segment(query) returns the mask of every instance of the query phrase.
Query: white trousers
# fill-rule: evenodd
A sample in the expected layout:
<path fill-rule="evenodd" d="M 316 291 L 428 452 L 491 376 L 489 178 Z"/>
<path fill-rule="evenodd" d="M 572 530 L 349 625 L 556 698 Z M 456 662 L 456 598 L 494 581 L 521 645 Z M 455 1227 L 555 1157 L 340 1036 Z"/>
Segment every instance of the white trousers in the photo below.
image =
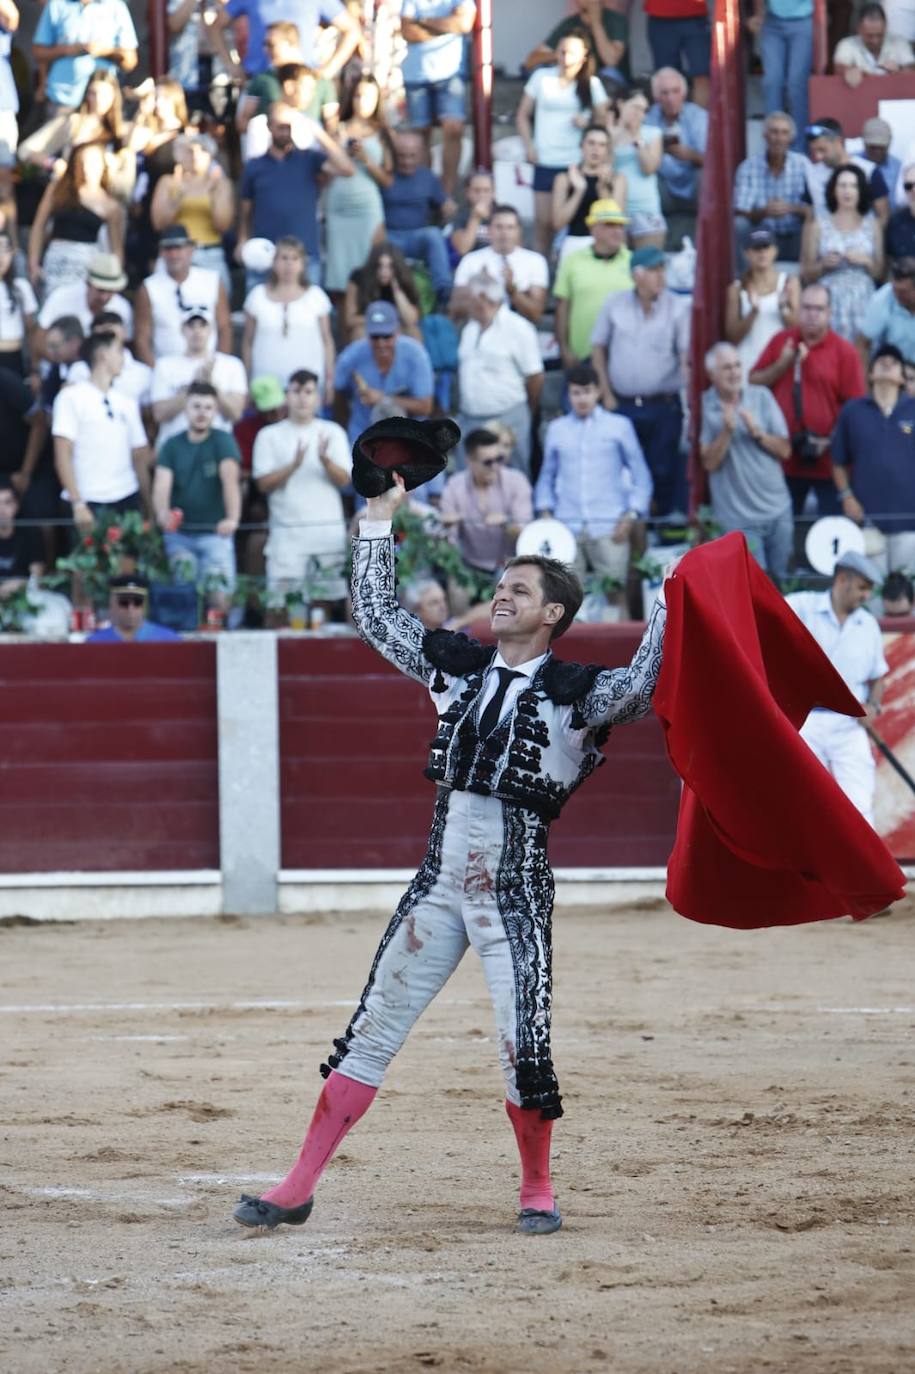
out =
<path fill-rule="evenodd" d="M 500 1060 L 508 1099 L 517 1105 L 540 1108 L 548 1117 L 562 1115 L 550 1050 L 552 877 L 546 854 L 547 825 L 530 811 L 471 793 L 439 791 L 427 855 L 383 937 L 356 1013 L 328 1063 L 350 1078 L 377 1087 L 415 1022 L 450 977 L 469 946 L 480 958 L 494 1008 Z"/>
<path fill-rule="evenodd" d="M 861 725 L 853 719 L 828 711 L 815 711 L 810 713 L 800 732 L 801 736 L 832 775 L 850 800 L 870 824 L 874 826 L 874 801 L 876 770 L 869 739 Z"/>

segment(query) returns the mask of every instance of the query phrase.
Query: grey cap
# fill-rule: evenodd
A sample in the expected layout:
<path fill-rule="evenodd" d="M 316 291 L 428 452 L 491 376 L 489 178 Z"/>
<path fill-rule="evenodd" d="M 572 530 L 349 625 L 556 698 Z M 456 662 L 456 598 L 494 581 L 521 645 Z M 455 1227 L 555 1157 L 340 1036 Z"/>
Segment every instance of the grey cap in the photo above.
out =
<path fill-rule="evenodd" d="M 876 565 L 863 554 L 853 550 L 847 550 L 839 556 L 834 566 L 834 571 L 845 570 L 855 573 L 874 585 L 878 585 L 882 580 L 882 576 Z"/>

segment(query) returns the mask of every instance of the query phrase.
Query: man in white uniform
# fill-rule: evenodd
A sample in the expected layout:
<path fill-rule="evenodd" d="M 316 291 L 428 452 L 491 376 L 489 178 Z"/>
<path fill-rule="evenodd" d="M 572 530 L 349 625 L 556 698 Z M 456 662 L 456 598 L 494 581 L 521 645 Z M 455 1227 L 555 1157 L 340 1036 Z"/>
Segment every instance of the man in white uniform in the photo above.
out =
<path fill-rule="evenodd" d="M 786 600 L 812 634 L 854 695 L 866 707 L 868 723 L 880 712 L 885 679 L 889 669 L 883 653 L 880 627 L 874 616 L 864 608 L 881 576 L 871 560 L 849 550 L 836 563 L 831 587 L 824 592 L 802 592 L 789 595 Z M 875 767 L 870 742 L 860 720 L 823 709 L 814 709 L 799 732 L 862 815 L 874 825 Z"/>
<path fill-rule="evenodd" d="M 254 440 L 253 475 L 259 491 L 269 499 L 269 535 L 265 550 L 268 588 L 278 592 L 303 591 L 311 603 L 339 603 L 346 595 L 344 572 L 347 550 L 346 526 L 340 490 L 349 484 L 352 465 L 347 434 L 339 424 L 319 418 L 321 395 L 316 375 L 305 369 L 292 373 L 286 388 L 287 419 L 263 428 Z"/>

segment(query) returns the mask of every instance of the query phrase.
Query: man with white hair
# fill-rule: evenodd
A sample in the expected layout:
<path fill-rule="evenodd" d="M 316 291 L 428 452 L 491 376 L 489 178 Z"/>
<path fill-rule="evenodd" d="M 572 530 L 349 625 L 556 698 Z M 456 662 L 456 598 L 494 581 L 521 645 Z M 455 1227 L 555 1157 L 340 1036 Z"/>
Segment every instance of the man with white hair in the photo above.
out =
<path fill-rule="evenodd" d="M 794 120 L 783 111 L 774 111 L 765 118 L 763 133 L 766 152 L 746 158 L 736 170 L 733 205 L 738 246 L 742 256 L 753 228 L 764 228 L 773 234 L 778 248 L 778 258 L 797 262 L 800 255 L 800 235 L 807 208 L 804 202 L 807 162 L 803 155 L 790 150 L 797 131 Z"/>
<path fill-rule="evenodd" d="M 500 420 L 514 432 L 516 440 L 511 463 L 529 477 L 532 417 L 536 414 L 543 385 L 543 366 L 537 333 L 533 325 L 506 305 L 504 282 L 482 272 L 468 282 L 470 318 L 461 333 L 458 353 L 459 405 L 458 423 L 463 433 L 488 428 L 491 421 Z M 456 465 L 463 468 L 462 455 Z"/>
<path fill-rule="evenodd" d="M 653 102 L 643 123 L 662 129 L 663 157 L 657 173 L 661 197 L 661 207 L 668 224 L 668 245 L 678 247 L 683 235 L 694 232 L 701 170 L 704 164 L 708 126 L 708 111 L 688 99 L 688 83 L 682 73 L 671 67 L 664 67 L 655 72 L 651 81 Z"/>
<path fill-rule="evenodd" d="M 742 531 L 755 558 L 778 585 L 786 577 L 793 540 L 793 522 L 791 497 L 782 466 L 791 453 L 787 422 L 769 389 L 744 383 L 742 362 L 735 346 L 719 341 L 706 355 L 705 366 L 713 386 L 703 394 L 700 451 L 703 469 L 708 473 L 713 516 L 724 532 Z"/>

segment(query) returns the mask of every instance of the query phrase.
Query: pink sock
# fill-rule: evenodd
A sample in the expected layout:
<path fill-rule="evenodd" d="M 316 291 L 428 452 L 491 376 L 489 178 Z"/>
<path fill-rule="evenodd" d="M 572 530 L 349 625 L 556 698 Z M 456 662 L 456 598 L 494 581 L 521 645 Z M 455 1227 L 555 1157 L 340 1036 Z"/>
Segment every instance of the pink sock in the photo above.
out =
<path fill-rule="evenodd" d="M 553 1119 L 543 1120 L 537 1110 L 525 1110 L 506 1099 L 506 1110 L 514 1130 L 521 1158 L 522 1178 L 520 1193 L 520 1207 L 551 1212 L 554 1206 L 554 1196 L 550 1179 L 550 1154 Z"/>
<path fill-rule="evenodd" d="M 366 1085 L 333 1071 L 329 1076 L 319 1097 L 306 1137 L 295 1165 L 278 1185 L 262 1195 L 263 1199 L 285 1208 L 297 1207 L 312 1197 L 320 1176 L 344 1137 L 369 1108 L 377 1093 L 377 1088 Z"/>

